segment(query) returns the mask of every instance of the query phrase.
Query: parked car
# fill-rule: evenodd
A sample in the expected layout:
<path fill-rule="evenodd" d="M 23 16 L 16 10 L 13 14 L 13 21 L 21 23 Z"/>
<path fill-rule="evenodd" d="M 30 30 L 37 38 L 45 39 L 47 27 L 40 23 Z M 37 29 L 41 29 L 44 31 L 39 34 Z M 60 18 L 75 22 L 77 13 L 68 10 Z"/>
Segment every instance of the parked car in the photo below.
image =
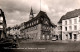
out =
<path fill-rule="evenodd" d="M 56 41 L 58 39 L 56 38 L 52 38 L 52 41 Z"/>

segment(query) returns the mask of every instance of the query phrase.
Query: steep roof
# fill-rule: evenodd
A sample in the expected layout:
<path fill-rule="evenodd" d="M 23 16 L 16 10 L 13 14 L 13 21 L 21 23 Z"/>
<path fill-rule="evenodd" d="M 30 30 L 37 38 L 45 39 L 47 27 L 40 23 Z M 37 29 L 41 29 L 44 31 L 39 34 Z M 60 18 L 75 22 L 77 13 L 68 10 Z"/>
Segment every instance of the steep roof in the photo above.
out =
<path fill-rule="evenodd" d="M 66 14 L 62 16 L 58 23 L 62 23 L 62 20 L 73 18 L 74 18 L 80 15 L 80 9 L 78 9 L 71 11 L 66 13 Z"/>
<path fill-rule="evenodd" d="M 29 23 L 37 19 L 40 19 L 42 17 L 49 19 L 51 25 L 54 26 L 55 26 L 55 24 L 51 22 L 49 18 L 46 13 L 47 12 L 41 11 L 40 11 L 37 16 L 30 20 L 25 23 Z"/>

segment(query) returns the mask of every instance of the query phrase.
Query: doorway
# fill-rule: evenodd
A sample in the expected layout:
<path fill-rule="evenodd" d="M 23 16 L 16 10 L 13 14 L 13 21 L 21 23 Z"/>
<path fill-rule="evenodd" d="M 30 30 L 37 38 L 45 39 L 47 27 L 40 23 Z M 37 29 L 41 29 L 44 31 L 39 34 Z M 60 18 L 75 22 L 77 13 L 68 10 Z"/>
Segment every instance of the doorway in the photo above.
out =
<path fill-rule="evenodd" d="M 69 33 L 70 39 L 72 39 L 72 33 Z"/>
<path fill-rule="evenodd" d="M 77 39 L 77 34 L 74 34 L 74 39 Z"/>

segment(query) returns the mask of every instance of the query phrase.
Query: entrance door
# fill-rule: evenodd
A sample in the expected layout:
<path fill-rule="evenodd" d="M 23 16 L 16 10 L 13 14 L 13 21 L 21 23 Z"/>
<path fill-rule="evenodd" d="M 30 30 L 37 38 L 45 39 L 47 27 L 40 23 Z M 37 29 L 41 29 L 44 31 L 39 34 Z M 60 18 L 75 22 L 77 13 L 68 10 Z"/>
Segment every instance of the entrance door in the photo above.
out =
<path fill-rule="evenodd" d="M 69 33 L 70 37 L 71 40 L 72 38 L 72 33 Z"/>
<path fill-rule="evenodd" d="M 77 34 L 74 34 L 74 39 L 77 39 Z"/>
<path fill-rule="evenodd" d="M 66 40 L 68 40 L 68 35 L 66 33 Z"/>

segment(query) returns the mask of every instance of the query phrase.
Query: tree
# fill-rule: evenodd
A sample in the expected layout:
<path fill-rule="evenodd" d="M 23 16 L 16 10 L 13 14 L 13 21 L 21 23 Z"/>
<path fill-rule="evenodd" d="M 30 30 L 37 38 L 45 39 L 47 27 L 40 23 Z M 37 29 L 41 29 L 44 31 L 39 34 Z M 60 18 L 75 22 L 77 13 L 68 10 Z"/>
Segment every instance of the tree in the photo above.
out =
<path fill-rule="evenodd" d="M 8 26 L 7 31 L 9 31 L 9 35 L 10 33 L 11 27 L 9 27 Z"/>

